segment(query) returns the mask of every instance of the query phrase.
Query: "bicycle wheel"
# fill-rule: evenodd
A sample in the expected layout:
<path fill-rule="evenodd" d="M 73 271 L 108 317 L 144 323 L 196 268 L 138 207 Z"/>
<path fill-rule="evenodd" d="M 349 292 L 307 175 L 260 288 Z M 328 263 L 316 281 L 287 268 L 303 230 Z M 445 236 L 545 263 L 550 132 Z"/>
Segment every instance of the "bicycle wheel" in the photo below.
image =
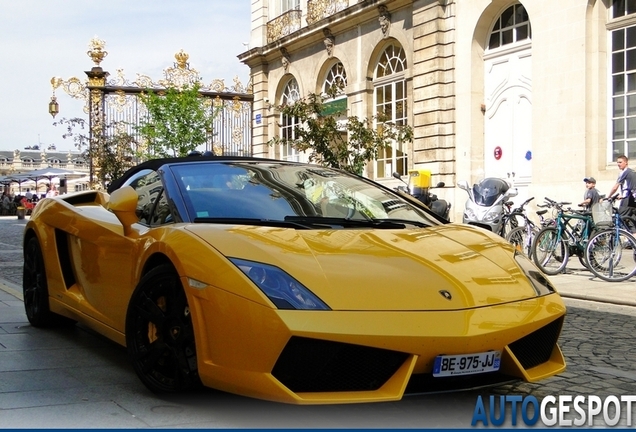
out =
<path fill-rule="evenodd" d="M 519 226 L 518 222 L 514 216 L 508 216 L 504 221 L 500 229 L 499 235 L 504 238 L 507 239 L 512 230 L 518 227 Z"/>
<path fill-rule="evenodd" d="M 603 280 L 611 282 L 617 282 L 624 281 L 632 277 L 636 272 L 636 238 L 626 230 L 612 228 L 598 232 L 590 239 L 586 248 L 586 258 L 589 270 L 596 276 Z"/>
<path fill-rule="evenodd" d="M 569 252 L 568 247 L 565 241 L 559 237 L 557 228 L 547 227 L 538 232 L 532 244 L 532 258 L 537 266 L 546 274 L 551 275 L 555 275 L 563 271 L 567 264 L 569 257 Z"/>
<path fill-rule="evenodd" d="M 524 253 L 530 258 L 532 257 L 532 243 L 537 234 L 540 231 L 534 227 L 524 226 L 519 227 L 515 228 L 510 232 L 506 238 L 506 240 L 512 244 L 515 248 L 517 250 Z"/>

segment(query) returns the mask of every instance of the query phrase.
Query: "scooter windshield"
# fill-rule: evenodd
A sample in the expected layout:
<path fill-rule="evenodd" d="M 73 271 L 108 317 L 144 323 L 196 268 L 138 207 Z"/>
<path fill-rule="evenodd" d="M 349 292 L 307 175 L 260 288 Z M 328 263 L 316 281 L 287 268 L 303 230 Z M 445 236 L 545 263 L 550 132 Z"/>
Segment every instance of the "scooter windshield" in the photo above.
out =
<path fill-rule="evenodd" d="M 507 192 L 509 188 L 509 184 L 503 180 L 498 178 L 486 178 L 473 186 L 473 193 L 475 204 L 482 206 L 491 206 L 496 202 L 497 198 Z"/>

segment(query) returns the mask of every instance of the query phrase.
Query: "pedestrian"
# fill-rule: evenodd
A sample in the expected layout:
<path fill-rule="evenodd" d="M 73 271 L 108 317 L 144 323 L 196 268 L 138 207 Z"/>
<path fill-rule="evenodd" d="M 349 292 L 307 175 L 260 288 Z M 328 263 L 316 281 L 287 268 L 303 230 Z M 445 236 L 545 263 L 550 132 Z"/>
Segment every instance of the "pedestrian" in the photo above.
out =
<path fill-rule="evenodd" d="M 26 198 L 28 202 L 31 202 L 33 197 L 33 195 L 29 188 L 27 188 L 27 190 L 25 194 L 25 198 Z"/>
<path fill-rule="evenodd" d="M 51 183 L 49 187 L 47 189 L 46 197 L 54 197 L 58 195 L 58 192 L 56 188 L 55 184 Z"/>
<path fill-rule="evenodd" d="M 7 215 L 11 213 L 11 199 L 9 195 L 7 193 L 3 192 L 2 197 L 2 213 L 3 215 Z"/>
<path fill-rule="evenodd" d="M 625 155 L 620 155 L 617 159 L 617 164 L 620 170 L 618 178 L 616 182 L 612 187 L 609 194 L 607 196 L 611 198 L 620 187 L 620 194 L 621 200 L 619 208 L 619 213 L 623 216 L 630 216 L 636 206 L 636 201 L 635 197 L 636 191 L 636 173 L 628 165 L 628 157 Z"/>
<path fill-rule="evenodd" d="M 591 177 L 585 177 L 584 180 L 586 188 L 584 195 L 584 200 L 578 206 L 583 207 L 588 210 L 591 210 L 593 205 L 597 204 L 600 200 L 600 195 L 596 187 L 596 182 L 595 178 Z"/>

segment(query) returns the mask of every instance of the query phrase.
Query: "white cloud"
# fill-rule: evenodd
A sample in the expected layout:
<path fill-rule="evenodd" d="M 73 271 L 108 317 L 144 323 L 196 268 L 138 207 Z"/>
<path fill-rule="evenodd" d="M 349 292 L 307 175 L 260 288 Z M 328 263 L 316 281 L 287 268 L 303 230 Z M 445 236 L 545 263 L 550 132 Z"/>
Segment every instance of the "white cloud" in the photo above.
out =
<path fill-rule="evenodd" d="M 40 143 L 45 146 L 55 144 L 58 150 L 73 149 L 73 143 L 62 138 L 63 128 L 52 126 L 53 120 L 47 111 L 52 89 L 49 81 L 54 75 L 67 79 L 73 76 L 84 80 L 93 63 L 87 55 L 89 41 L 95 36 L 105 41 L 108 54 L 100 65 L 114 76 L 120 67 L 128 80 L 133 80 L 137 73 L 148 75 L 155 80 L 161 79 L 165 68 L 173 66 L 175 53 L 182 49 L 189 54 L 189 66 L 199 71 L 205 84 L 215 79 L 224 79 L 226 86 L 231 86 L 236 75 L 244 85 L 249 79 L 249 69 L 236 58 L 247 48 L 242 44 L 250 39 L 250 0 L 181 0 L 177 1 L 163 0 L 113 0 L 107 3 L 85 0 L 60 0 L 53 2 L 38 0 L 0 0 L 0 150 L 13 150 Z M 72 99 L 59 88 L 57 94 L 61 112 L 56 119 L 83 116 L 83 102 Z"/>

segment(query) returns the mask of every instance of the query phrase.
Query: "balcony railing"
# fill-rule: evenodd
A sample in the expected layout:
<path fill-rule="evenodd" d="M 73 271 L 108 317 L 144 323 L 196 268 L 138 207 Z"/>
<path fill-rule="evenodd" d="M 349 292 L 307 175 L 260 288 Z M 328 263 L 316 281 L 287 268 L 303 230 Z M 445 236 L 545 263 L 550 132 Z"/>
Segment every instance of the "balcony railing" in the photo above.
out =
<path fill-rule="evenodd" d="M 334 14 L 347 8 L 349 4 L 349 0 L 308 0 L 307 24 L 311 24 Z"/>
<path fill-rule="evenodd" d="M 267 37 L 268 43 L 270 43 L 294 32 L 301 28 L 301 22 L 302 12 L 299 8 L 294 10 L 290 10 L 272 20 L 267 23 Z"/>

